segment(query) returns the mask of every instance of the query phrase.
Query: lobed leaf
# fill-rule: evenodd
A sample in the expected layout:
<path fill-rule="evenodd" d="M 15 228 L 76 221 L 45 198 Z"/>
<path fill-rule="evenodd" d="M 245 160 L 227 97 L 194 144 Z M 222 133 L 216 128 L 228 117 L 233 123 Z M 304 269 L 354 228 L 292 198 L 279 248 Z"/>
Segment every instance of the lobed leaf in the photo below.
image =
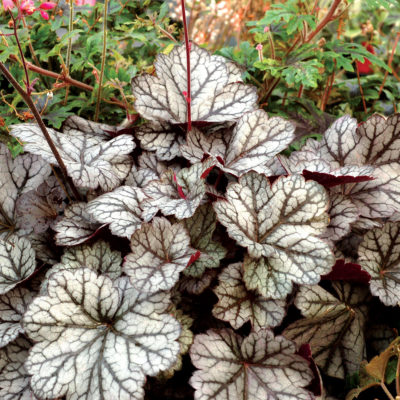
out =
<path fill-rule="evenodd" d="M 211 205 L 208 203 L 200 206 L 192 217 L 180 221 L 187 230 L 189 234 L 191 247 L 200 251 L 200 255 L 198 259 L 184 270 L 184 274 L 188 276 L 201 277 L 207 268 L 217 268 L 220 264 L 220 260 L 224 258 L 226 254 L 226 251 L 220 243 L 212 240 L 212 237 L 216 227 L 216 215 Z"/>
<path fill-rule="evenodd" d="M 71 178 L 78 187 L 89 189 L 95 189 L 99 187 L 106 191 L 111 190 L 119 185 L 129 172 L 132 162 L 129 153 L 136 147 L 130 135 L 121 135 L 109 141 L 97 136 L 90 136 L 80 131 L 70 130 L 66 133 L 60 133 L 48 127 L 48 133 L 56 146 Z M 51 164 L 58 164 L 40 128 L 35 124 L 24 124 L 11 126 L 11 134 L 24 142 L 24 149 L 29 152 L 40 156 Z"/>
<path fill-rule="evenodd" d="M 371 275 L 370 288 L 373 295 L 378 297 L 386 306 L 397 306 L 400 302 L 400 223 L 387 223 L 381 228 L 376 228 L 368 231 L 365 235 L 358 249 L 359 258 L 357 262 Z"/>
<path fill-rule="evenodd" d="M 0 236 L 0 294 L 4 294 L 13 289 L 16 285 L 30 276 L 34 271 L 36 266 L 35 253 L 31 246 L 30 242 L 25 238 L 21 238 L 16 235 Z"/>
<path fill-rule="evenodd" d="M 274 327 L 279 325 L 285 315 L 285 300 L 274 300 L 270 298 L 266 298 L 246 289 L 242 275 L 242 263 L 236 263 L 228 266 L 219 276 L 219 285 L 213 290 L 219 299 L 218 303 L 213 307 L 213 314 L 216 318 L 221 319 L 230 323 L 234 329 L 238 329 L 249 320 L 254 330 L 267 327 Z"/>
<path fill-rule="evenodd" d="M 146 374 L 153 375 L 172 366 L 179 352 L 179 345 L 176 341 L 180 334 L 180 325 L 172 316 L 163 313 L 168 306 L 168 298 L 164 293 L 146 294 L 140 293 L 131 287 L 127 278 L 121 278 L 114 283 L 106 275 L 99 276 L 90 269 L 84 268 L 74 271 L 62 271 L 51 275 L 48 286 L 48 295 L 38 297 L 32 302 L 24 316 L 23 323 L 26 334 L 36 342 L 24 366 L 31 376 L 31 386 L 36 395 L 41 398 L 50 398 L 66 396 L 66 400 L 88 398 L 101 400 L 128 399 L 144 399 L 143 386 Z"/>
<path fill-rule="evenodd" d="M 207 51 L 191 43 L 190 57 L 191 71 L 191 97 L 190 101 L 191 107 L 192 121 L 224 122 L 238 119 L 243 113 L 253 110 L 257 99 L 255 87 L 245 85 L 241 83 L 230 83 L 230 67 L 222 57 L 212 55 Z M 187 122 L 187 102 L 185 96 L 187 89 L 187 75 L 186 52 L 185 45 L 177 46 L 167 55 L 159 54 L 155 63 L 156 76 L 145 74 L 132 79 L 132 87 L 133 93 L 136 98 L 135 108 L 144 118 L 154 121 L 167 121 L 175 124 Z"/>
<path fill-rule="evenodd" d="M 187 138 L 187 144 L 181 147 L 183 156 L 192 161 L 194 159 L 199 161 L 203 158 L 204 154 L 211 156 L 220 162 L 220 167 L 223 171 L 231 173 L 237 176 L 241 176 L 248 171 L 261 167 L 272 160 L 274 156 L 287 147 L 294 140 L 294 126 L 288 122 L 279 117 L 275 117 L 269 118 L 266 112 L 262 110 L 256 110 L 243 115 L 235 126 L 231 134 L 223 131 L 219 132 L 215 135 L 205 135 L 200 130 L 195 129 L 189 132 Z"/>
<path fill-rule="evenodd" d="M 83 202 L 76 203 L 73 203 L 65 209 L 63 218 L 60 219 L 53 227 L 56 233 L 55 237 L 57 246 L 72 246 L 80 244 L 90 239 L 101 226 L 90 217 L 86 210 L 87 204 Z"/>
<path fill-rule="evenodd" d="M 134 232 L 140 228 L 143 222 L 142 216 L 146 208 L 144 202 L 147 197 L 141 188 L 126 186 L 120 186 L 111 192 L 104 194 L 89 202 L 86 208 L 86 212 L 96 221 L 103 224 L 108 224 L 112 233 L 117 236 L 130 238 Z M 157 210 L 151 211 L 147 208 L 150 214 L 146 217 L 146 221 L 150 220 Z"/>
<path fill-rule="evenodd" d="M 328 375 L 336 378 L 343 379 L 348 375 L 357 372 L 365 354 L 365 346 L 364 331 L 367 309 L 365 302 L 368 296 L 368 291 L 363 287 L 352 286 L 348 283 L 336 281 L 333 285 L 337 298 L 319 286 L 301 286 L 295 300 L 295 304 L 305 318 L 299 320 L 289 325 L 283 332 L 284 336 L 294 341 L 298 344 L 309 343 L 311 347 L 313 357 L 318 366 Z"/>
<path fill-rule="evenodd" d="M 124 272 L 130 277 L 132 285 L 141 291 L 149 293 L 154 293 L 160 290 L 168 290 L 172 288 L 179 279 L 179 273 L 185 269 L 194 251 L 190 247 L 190 239 L 185 229 L 179 223 L 172 225 L 166 218 L 154 218 L 151 224 L 146 224 L 139 230 L 134 233 L 131 238 L 131 247 L 132 253 L 127 254 L 124 265 Z"/>
<path fill-rule="evenodd" d="M 313 394 L 304 388 L 311 382 L 313 375 L 306 360 L 295 354 L 296 349 L 294 343 L 281 336 L 274 337 L 273 332 L 265 328 L 252 333 L 244 340 L 230 329 L 220 330 L 210 330 L 205 334 L 197 335 L 191 348 L 190 353 L 192 362 L 197 369 L 194 373 L 189 383 L 195 388 L 195 400 L 225 400 L 246 398 L 254 400 L 276 399 L 283 400 L 295 399 L 304 400 L 313 398 Z"/>
<path fill-rule="evenodd" d="M 24 333 L 20 323 L 20 321 L 23 315 L 33 298 L 33 295 L 28 289 L 17 287 L 12 290 L 0 296 L 0 347 L 4 347 L 17 338 L 20 333 Z"/>
<path fill-rule="evenodd" d="M 165 215 L 174 215 L 179 219 L 188 218 L 192 216 L 201 202 L 206 191 L 206 186 L 203 174 L 208 172 L 215 164 L 214 160 L 209 159 L 202 163 L 196 163 L 189 168 L 185 168 L 176 173 L 171 168 L 163 173 L 160 180 L 150 182 L 143 190 L 145 194 L 150 198 L 147 202 L 150 208 L 157 208 Z"/>
<path fill-rule="evenodd" d="M 30 380 L 25 368 L 24 364 L 28 356 L 28 352 L 31 346 L 29 342 L 25 338 L 19 337 L 16 340 L 0 350 L 0 398 L 4 400 L 39 400 L 33 393 L 30 387 Z"/>

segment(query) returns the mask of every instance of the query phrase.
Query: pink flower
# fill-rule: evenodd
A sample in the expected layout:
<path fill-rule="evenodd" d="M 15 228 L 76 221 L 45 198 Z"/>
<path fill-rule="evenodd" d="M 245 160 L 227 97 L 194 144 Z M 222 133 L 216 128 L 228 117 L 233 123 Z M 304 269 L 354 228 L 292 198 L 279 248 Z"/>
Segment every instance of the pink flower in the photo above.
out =
<path fill-rule="evenodd" d="M 26 14 L 31 15 L 36 11 L 35 4 L 34 6 L 33 0 L 24 0 L 21 4 L 20 8 L 22 12 Z"/>
<path fill-rule="evenodd" d="M 3 7 L 5 11 L 11 10 L 15 6 L 13 0 L 3 0 Z"/>
<path fill-rule="evenodd" d="M 39 8 L 43 10 L 50 10 L 54 8 L 55 6 L 56 8 L 56 3 L 52 2 L 44 2 L 40 4 Z"/>
<path fill-rule="evenodd" d="M 269 25 L 268 27 L 267 25 L 264 29 L 264 33 L 266 33 L 270 31 Z"/>
<path fill-rule="evenodd" d="M 256 50 L 261 51 L 262 51 L 263 47 L 263 45 L 262 44 L 258 44 L 256 47 Z"/>

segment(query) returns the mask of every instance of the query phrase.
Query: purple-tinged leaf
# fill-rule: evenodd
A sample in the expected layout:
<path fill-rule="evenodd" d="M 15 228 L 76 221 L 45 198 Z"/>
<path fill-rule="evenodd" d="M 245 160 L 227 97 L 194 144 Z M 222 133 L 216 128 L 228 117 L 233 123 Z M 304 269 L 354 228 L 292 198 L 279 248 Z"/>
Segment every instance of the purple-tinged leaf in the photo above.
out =
<path fill-rule="evenodd" d="M 352 282 L 364 284 L 368 284 L 371 279 L 371 275 L 366 271 L 362 269 L 361 265 L 354 263 L 348 263 L 343 259 L 338 259 L 333 267 L 331 273 L 321 276 L 321 280 L 333 280 L 331 281 L 339 280 L 348 282 Z"/>
<path fill-rule="evenodd" d="M 352 286 L 348 283 L 335 281 L 333 287 L 336 293 L 336 297 L 319 286 L 312 286 L 306 285 L 301 287 L 295 299 L 295 304 L 300 310 L 304 318 L 293 323 L 284 330 L 283 335 L 300 345 L 306 343 L 310 344 L 315 362 L 327 375 L 344 380 L 346 375 L 356 373 L 365 355 L 364 329 L 367 311 L 366 301 L 369 295 L 367 288 Z"/>
<path fill-rule="evenodd" d="M 366 233 L 358 249 L 359 257 L 357 261 L 371 276 L 370 289 L 372 294 L 378 297 L 386 306 L 397 306 L 400 302 L 400 223 L 386 223 L 383 228 L 378 228 L 370 230 Z"/>
<path fill-rule="evenodd" d="M 194 373 L 189 383 L 195 388 L 195 400 L 227 400 L 247 398 L 253 400 L 277 399 L 282 400 L 294 399 L 299 400 L 312 400 L 313 394 L 304 388 L 312 381 L 313 374 L 306 360 L 295 353 L 296 349 L 294 343 L 281 336 L 274 337 L 273 332 L 265 328 L 252 333 L 244 339 L 236 334 L 231 330 L 226 329 L 221 331 L 211 330 L 196 336 L 190 351 L 192 362 L 197 369 Z"/>
<path fill-rule="evenodd" d="M 326 188 L 330 188 L 336 186 L 351 183 L 356 183 L 368 181 L 375 179 L 371 176 L 359 176 L 341 175 L 337 176 L 330 174 L 318 172 L 309 171 L 305 169 L 302 173 L 306 180 L 314 180 L 322 185 Z"/>
<path fill-rule="evenodd" d="M 219 276 L 219 284 L 214 290 L 219 300 L 213 309 L 213 315 L 217 318 L 229 322 L 234 329 L 238 329 L 249 320 L 254 330 L 267 327 L 274 327 L 279 325 L 285 315 L 285 300 L 274 300 L 270 298 L 266 298 L 252 291 L 247 290 L 243 280 L 242 263 L 236 263 L 228 266 Z"/>
<path fill-rule="evenodd" d="M 186 275 L 182 276 L 177 284 L 177 290 L 181 291 L 185 291 L 191 294 L 198 295 L 202 293 L 205 289 L 209 287 L 214 278 L 218 275 L 218 271 L 214 269 L 206 269 L 206 271 L 198 278 Z"/>
<path fill-rule="evenodd" d="M 135 232 L 131 238 L 131 247 L 132 253 L 127 254 L 124 264 L 124 272 L 130 277 L 132 285 L 140 291 L 152 293 L 162 290 L 168 290 L 172 288 L 179 279 L 179 273 L 185 269 L 191 257 L 195 252 L 190 246 L 190 239 L 186 230 L 182 225 L 178 223 L 173 225 L 165 218 L 154 218 L 151 224 L 144 224 L 141 229 Z"/>
<path fill-rule="evenodd" d="M 30 232 L 34 231 L 37 234 L 43 234 L 54 223 L 66 206 L 66 195 L 64 191 L 60 186 L 57 180 L 53 175 L 35 189 L 22 194 L 17 200 L 15 210 L 18 221 L 18 225 L 22 227 L 25 232 Z"/>

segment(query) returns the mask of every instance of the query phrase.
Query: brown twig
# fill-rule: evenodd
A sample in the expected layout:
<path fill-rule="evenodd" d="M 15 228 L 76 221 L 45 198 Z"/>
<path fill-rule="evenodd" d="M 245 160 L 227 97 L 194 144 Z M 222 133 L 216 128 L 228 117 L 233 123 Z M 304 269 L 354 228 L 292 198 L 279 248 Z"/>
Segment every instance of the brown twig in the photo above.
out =
<path fill-rule="evenodd" d="M 307 43 L 311 41 L 328 23 L 334 19 L 334 16 L 335 12 L 342 0 L 334 0 L 326 15 L 325 16 L 317 26 L 314 31 L 309 34 L 305 39 L 304 43 Z"/>
<path fill-rule="evenodd" d="M 362 99 L 363 104 L 364 112 L 367 113 L 366 101 L 365 100 L 363 89 L 361 83 L 360 77 L 359 70 L 357 62 L 355 64 L 356 68 L 357 78 L 360 91 L 360 92 Z"/>
<path fill-rule="evenodd" d="M 58 151 L 53 142 L 41 117 L 32 99 L 28 93 L 24 91 L 24 90 L 7 69 L 4 64 L 0 62 L 0 70 L 5 77 L 20 95 L 31 111 L 35 118 L 50 148 L 52 152 L 55 157 L 65 179 L 69 184 L 73 192 L 76 199 L 79 200 L 81 199 L 80 195 L 77 189 L 71 179 L 69 178 L 66 167 Z"/>
<path fill-rule="evenodd" d="M 26 66 L 28 70 L 38 73 L 42 75 L 47 76 L 65 83 L 65 85 L 71 85 L 90 92 L 94 90 L 93 86 L 89 85 L 65 75 L 66 74 L 61 74 L 41 68 L 27 61 L 26 62 Z M 126 105 L 122 102 L 114 97 L 111 97 L 112 103 L 123 109 L 126 109 Z M 11 55 L 10 58 L 15 61 L 19 62 L 17 57 L 15 55 Z"/>

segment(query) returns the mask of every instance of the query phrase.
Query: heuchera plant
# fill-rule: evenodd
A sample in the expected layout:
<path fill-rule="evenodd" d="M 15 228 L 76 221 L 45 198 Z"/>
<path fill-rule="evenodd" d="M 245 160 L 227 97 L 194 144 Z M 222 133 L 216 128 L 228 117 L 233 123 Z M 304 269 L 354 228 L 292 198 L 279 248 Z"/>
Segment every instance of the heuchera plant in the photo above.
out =
<path fill-rule="evenodd" d="M 183 376 L 192 389 L 181 382 L 176 390 L 200 400 L 317 399 L 324 391 L 316 365 L 325 379 L 343 379 L 357 372 L 366 355 L 365 332 L 370 302 L 378 300 L 390 307 L 400 303 L 400 114 L 385 118 L 375 114 L 360 125 L 348 115 L 334 122 L 319 141 L 311 139 L 300 150 L 286 157 L 280 154 L 294 139 L 294 126 L 280 117 L 271 117 L 257 107 L 256 88 L 243 83 L 239 66 L 188 42 L 174 47 L 169 55 L 158 55 L 154 75 L 144 74 L 132 80 L 135 108 L 148 122 L 128 129 L 90 122 L 78 117 L 68 117 L 61 132 L 47 130 L 80 197 L 70 191 L 58 174 L 57 161 L 40 127 L 34 123 L 14 125 L 10 133 L 24 143 L 25 154 L 13 158 L 5 145 L 0 145 L 0 398 L 123 400 L 151 398 L 154 387 Z M 297 317 L 286 314 L 297 306 Z"/>

